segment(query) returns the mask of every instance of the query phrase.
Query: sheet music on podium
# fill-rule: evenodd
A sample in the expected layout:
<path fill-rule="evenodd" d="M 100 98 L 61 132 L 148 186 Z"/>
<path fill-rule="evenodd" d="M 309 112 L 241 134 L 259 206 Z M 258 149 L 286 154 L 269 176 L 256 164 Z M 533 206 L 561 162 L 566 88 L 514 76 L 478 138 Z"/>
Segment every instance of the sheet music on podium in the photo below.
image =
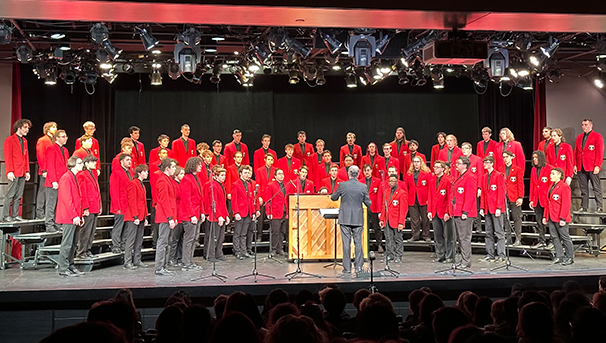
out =
<path fill-rule="evenodd" d="M 319 209 L 320 215 L 325 219 L 336 219 L 338 218 L 339 210 L 338 208 L 325 208 L 323 209 Z"/>

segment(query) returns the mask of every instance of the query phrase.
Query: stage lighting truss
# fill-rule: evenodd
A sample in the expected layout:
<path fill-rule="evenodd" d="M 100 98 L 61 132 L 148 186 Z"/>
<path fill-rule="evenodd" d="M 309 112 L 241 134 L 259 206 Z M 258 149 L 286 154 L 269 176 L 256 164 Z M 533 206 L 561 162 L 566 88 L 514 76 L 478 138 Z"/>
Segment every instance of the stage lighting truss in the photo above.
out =
<path fill-rule="evenodd" d="M 401 85 L 405 85 L 409 83 L 410 81 L 408 73 L 406 69 L 404 68 L 399 68 L 398 71 L 398 84 Z"/>
<path fill-rule="evenodd" d="M 552 36 L 551 37 L 550 35 L 549 40 L 547 45 L 540 48 L 541 51 L 544 56 L 548 59 L 552 57 L 555 53 L 558 48 L 559 48 L 560 42 Z"/>
<path fill-rule="evenodd" d="M 245 87 L 252 87 L 255 75 L 255 74 L 250 72 L 247 67 L 239 66 L 234 66 L 233 68 L 233 72 L 234 76 L 239 84 Z"/>
<path fill-rule="evenodd" d="M 75 83 L 77 76 L 75 71 L 69 67 L 68 69 L 64 71 L 64 72 L 61 76 L 63 77 L 62 78 L 67 85 L 72 85 Z"/>
<path fill-rule="evenodd" d="M 174 80 L 178 79 L 179 78 L 181 74 L 180 72 L 180 68 L 179 64 L 174 62 L 170 62 L 168 65 L 168 73 L 170 78 Z"/>
<path fill-rule="evenodd" d="M 517 83 L 517 87 L 518 87 L 524 90 L 532 90 L 533 88 L 533 79 L 531 75 L 524 77 L 518 79 Z"/>
<path fill-rule="evenodd" d="M 289 36 L 285 36 L 284 41 L 284 43 L 289 50 L 293 50 L 295 52 L 299 54 L 304 58 L 307 58 L 310 54 L 312 49 L 308 47 L 304 45 L 304 44 Z"/>

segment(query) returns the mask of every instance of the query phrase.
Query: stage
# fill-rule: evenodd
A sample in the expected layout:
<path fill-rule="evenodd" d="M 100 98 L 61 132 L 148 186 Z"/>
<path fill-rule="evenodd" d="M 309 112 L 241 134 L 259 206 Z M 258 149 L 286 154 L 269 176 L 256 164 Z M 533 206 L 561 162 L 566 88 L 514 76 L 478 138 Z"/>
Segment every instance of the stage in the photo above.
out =
<path fill-rule="evenodd" d="M 119 288 L 131 288 L 139 307 L 160 307 L 175 290 L 186 289 L 195 300 L 210 306 L 217 295 L 243 291 L 251 294 L 261 301 L 268 292 L 279 287 L 294 295 L 301 289 L 319 290 L 324 284 L 335 283 L 344 291 L 350 300 L 357 289 L 370 287 L 370 272 L 360 277 L 343 278 L 341 268 L 323 268 L 328 262 L 306 262 L 301 264 L 303 272 L 319 274 L 322 278 L 298 276 L 289 281 L 284 275 L 297 269 L 297 265 L 283 260 L 281 264 L 271 260 L 261 260 L 268 254 L 260 252 L 257 273 L 274 276 L 276 280 L 259 276 L 256 283 L 252 277 L 236 280 L 237 276 L 251 273 L 253 267 L 252 259 L 236 260 L 231 256 L 227 256 L 228 260 L 216 264 L 217 272 L 228 277 L 225 283 L 213 278 L 191 281 L 192 278 L 208 275 L 212 272 L 212 264 L 205 261 L 200 257 L 195 257 L 195 261 L 204 267 L 202 271 L 183 271 L 176 267 L 168 268 L 175 271 L 174 276 L 155 276 L 153 269 L 153 261 L 146 261 L 149 267 L 135 270 L 126 270 L 119 265 L 94 270 L 79 277 L 59 277 L 56 270 L 50 266 L 32 270 L 24 270 L 14 267 L 0 271 L 0 302 L 4 310 L 31 310 L 61 308 L 86 309 L 95 301 L 112 297 Z M 398 277 L 389 276 L 384 270 L 383 255 L 378 253 L 374 264 L 374 282 L 379 291 L 391 297 L 393 301 L 406 301 L 408 292 L 427 285 L 444 299 L 456 299 L 463 290 L 471 290 L 480 295 L 507 296 L 512 283 L 521 282 L 529 288 L 551 291 L 560 288 L 566 280 L 574 279 L 580 282 L 589 293 L 596 287 L 599 275 L 606 275 L 606 263 L 601 259 L 585 253 L 577 253 L 573 266 L 552 265 L 547 259 L 532 259 L 526 256 L 511 258 L 511 264 L 529 269 L 523 272 L 514 268 L 491 271 L 490 269 L 504 264 L 479 261 L 484 255 L 473 254 L 471 274 L 459 273 L 453 276 L 450 272 L 438 273 L 434 271 L 450 268 L 450 264 L 431 263 L 432 254 L 428 252 L 405 251 L 403 264 L 390 263 L 391 268 L 399 273 Z M 370 268 L 367 261 L 365 268 Z"/>

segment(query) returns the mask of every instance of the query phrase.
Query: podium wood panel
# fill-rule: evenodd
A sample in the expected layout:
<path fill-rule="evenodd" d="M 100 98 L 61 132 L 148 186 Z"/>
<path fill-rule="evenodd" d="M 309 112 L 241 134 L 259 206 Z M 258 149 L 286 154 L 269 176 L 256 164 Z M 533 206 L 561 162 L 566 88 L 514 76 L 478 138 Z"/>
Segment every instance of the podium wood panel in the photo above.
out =
<path fill-rule="evenodd" d="M 289 197 L 289 230 L 288 234 L 289 240 L 288 255 L 290 260 L 297 259 L 297 223 L 300 228 L 300 238 L 301 260 L 327 260 L 334 259 L 334 240 L 335 220 L 331 219 L 324 219 L 321 215 L 319 210 L 326 208 L 339 208 L 340 201 L 332 201 L 329 195 L 299 195 L 299 202 L 300 211 L 299 224 L 297 222 L 297 198 L 294 194 Z M 364 210 L 364 228 L 362 238 L 364 257 L 368 258 L 368 243 L 367 214 Z M 337 259 L 342 260 L 342 242 L 340 228 L 337 223 Z M 354 256 L 354 245 L 352 239 L 352 249 L 351 247 L 352 259 Z"/>

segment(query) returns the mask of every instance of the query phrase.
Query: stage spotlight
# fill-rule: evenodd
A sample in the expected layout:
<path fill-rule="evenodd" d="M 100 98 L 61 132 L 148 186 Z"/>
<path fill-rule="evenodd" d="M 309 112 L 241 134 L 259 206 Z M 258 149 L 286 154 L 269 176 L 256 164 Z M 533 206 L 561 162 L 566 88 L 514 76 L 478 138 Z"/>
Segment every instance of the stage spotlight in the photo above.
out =
<path fill-rule="evenodd" d="M 74 84 L 76 79 L 76 75 L 74 71 L 70 69 L 71 70 L 67 70 L 63 75 L 63 79 L 65 83 L 69 85 L 73 85 Z"/>
<path fill-rule="evenodd" d="M 58 49 L 62 51 L 67 51 L 71 50 L 71 48 L 70 44 L 60 44 Z"/>
<path fill-rule="evenodd" d="M 234 76 L 239 84 L 245 87 L 250 87 L 253 85 L 253 81 L 254 75 L 244 68 L 240 67 L 237 67 L 234 72 Z"/>
<path fill-rule="evenodd" d="M 198 66 L 192 75 L 192 79 L 193 83 L 198 84 L 199 84 L 202 82 L 202 78 L 204 74 L 207 71 L 202 66 Z"/>
<path fill-rule="evenodd" d="M 348 73 L 346 77 L 346 84 L 348 88 L 356 88 L 357 86 L 357 82 L 356 77 L 354 73 Z"/>
<path fill-rule="evenodd" d="M 247 69 L 251 72 L 254 73 L 255 73 L 260 70 L 260 67 L 259 66 L 255 64 L 250 64 L 252 65 L 249 65 Z"/>
<path fill-rule="evenodd" d="M 303 76 L 305 79 L 306 80 L 312 80 L 316 79 L 318 73 L 318 69 L 316 65 L 317 64 L 305 64 L 303 68 Z"/>
<path fill-rule="evenodd" d="M 404 85 L 409 83 L 409 79 L 407 71 L 404 69 L 400 69 L 398 72 L 398 84 L 400 85 Z"/>
<path fill-rule="evenodd" d="M 376 44 L 376 48 L 375 49 L 376 53 L 380 54 L 384 54 L 383 53 L 387 47 L 391 39 L 391 35 L 387 34 L 383 35 L 382 35 L 379 40 Z"/>
<path fill-rule="evenodd" d="M 298 73 L 298 70 L 294 67 L 292 67 L 292 68 L 288 70 L 289 82 L 290 85 L 298 84 L 300 80 Z"/>
<path fill-rule="evenodd" d="M 170 62 L 168 66 L 168 73 L 170 78 L 174 80 L 178 79 L 179 78 L 181 74 L 180 71 L 180 65 L 174 62 Z"/>
<path fill-rule="evenodd" d="M 528 69 L 521 69 L 517 71 L 517 75 L 520 77 L 525 77 L 530 75 L 530 71 L 529 73 Z"/>
<path fill-rule="evenodd" d="M 260 66 L 267 64 L 271 58 L 272 53 L 271 52 L 267 46 L 262 42 L 259 43 L 253 46 L 253 54 L 252 56 L 255 63 Z"/>
<path fill-rule="evenodd" d="M 302 58 L 307 58 L 311 52 L 311 49 L 290 36 L 286 36 L 284 41 L 287 47 L 298 53 L 304 57 Z"/>
<path fill-rule="evenodd" d="M 83 83 L 88 84 L 95 84 L 97 81 L 98 76 L 97 76 L 96 72 L 92 71 L 88 71 L 84 76 L 82 80 Z"/>
<path fill-rule="evenodd" d="M 41 63 L 36 63 L 33 68 L 33 73 L 38 76 L 38 79 L 40 79 L 44 77 L 45 73 L 45 68 L 43 64 Z"/>
<path fill-rule="evenodd" d="M 56 72 L 54 68 L 50 68 L 52 69 L 47 70 L 45 77 L 45 84 L 48 85 L 56 85 L 57 83 L 57 77 Z"/>
<path fill-rule="evenodd" d="M 155 47 L 155 46 L 159 44 L 159 40 L 157 39 L 152 35 L 150 27 L 144 28 L 135 27 L 139 34 L 143 45 L 146 51 L 148 51 Z"/>
<path fill-rule="evenodd" d="M 127 74 L 131 75 L 135 73 L 135 67 L 130 63 L 124 63 L 123 65 L 122 63 L 122 68 L 123 72 L 127 73 Z"/>
<path fill-rule="evenodd" d="M 64 38 L 66 37 L 65 33 L 54 33 L 50 35 L 50 38 L 55 40 L 59 40 Z"/>
<path fill-rule="evenodd" d="M 183 48 L 179 53 L 179 65 L 181 74 L 187 72 L 192 73 L 196 70 L 197 62 L 196 54 L 194 50 L 190 48 Z"/>
<path fill-rule="evenodd" d="M 162 77 L 161 73 L 159 69 L 156 69 L 152 71 L 151 76 L 151 85 L 154 86 L 161 86 L 162 84 Z"/>
<path fill-rule="evenodd" d="M 507 50 L 502 48 L 494 47 L 488 51 L 488 56 L 484 63 L 484 67 L 488 68 L 488 72 L 490 77 L 500 77 L 504 76 L 506 71 L 509 66 L 509 54 Z"/>
<path fill-rule="evenodd" d="M 104 50 L 99 49 L 96 53 L 96 60 L 99 62 L 104 63 L 109 61 L 109 57 L 108 53 Z"/>
<path fill-rule="evenodd" d="M 106 80 L 109 84 L 113 84 L 113 82 L 117 79 L 118 75 L 112 70 L 111 70 L 101 76 L 103 77 L 102 78 Z"/>
<path fill-rule="evenodd" d="M 597 88 L 602 89 L 606 86 L 606 79 L 604 75 L 604 73 L 600 72 L 598 76 L 594 79 L 594 83 Z"/>
<path fill-rule="evenodd" d="M 268 35 L 268 40 L 269 48 L 274 52 L 280 49 L 284 43 L 286 34 L 285 33 L 283 29 L 272 29 Z"/>
<path fill-rule="evenodd" d="M 25 45 L 21 45 L 16 51 L 17 58 L 19 62 L 23 63 L 27 63 L 31 61 L 33 58 L 33 52 L 31 48 L 29 46 Z"/>
<path fill-rule="evenodd" d="M 193 27 L 190 27 L 187 29 L 182 33 L 178 35 L 177 40 L 183 42 L 187 45 L 192 46 L 196 46 L 200 44 L 201 40 L 201 33 L 197 29 Z"/>
<path fill-rule="evenodd" d="M 354 64 L 357 67 L 365 67 L 370 65 L 371 60 L 375 55 L 376 44 L 375 43 L 375 36 L 365 35 L 354 35 L 349 38 L 348 54 L 353 58 Z"/>
<path fill-rule="evenodd" d="M 536 55 L 532 54 L 529 57 L 529 62 L 532 66 L 536 67 L 540 66 L 541 62 L 539 58 Z"/>
<path fill-rule="evenodd" d="M 523 34 L 518 35 L 514 42 L 514 47 L 518 50 L 523 52 L 527 51 L 531 48 L 533 40 L 531 36 L 527 33 L 523 33 Z"/>
<path fill-rule="evenodd" d="M 560 43 L 559 41 L 551 36 L 549 38 L 548 45 L 540 48 L 542 52 L 547 58 L 551 58 L 559 47 Z"/>
<path fill-rule="evenodd" d="M 532 79 L 531 77 L 524 77 L 519 80 L 517 84 L 518 87 L 524 90 L 533 90 Z"/>
<path fill-rule="evenodd" d="M 323 68 L 320 67 L 317 72 L 316 80 L 316 84 L 320 86 L 321 86 L 325 85 L 326 81 Z"/>
<path fill-rule="evenodd" d="M 444 87 L 444 78 L 443 73 L 441 69 L 435 69 L 431 71 L 431 76 L 433 83 L 434 90 L 435 89 L 443 89 Z"/>
<path fill-rule="evenodd" d="M 114 60 L 118 58 L 123 51 L 122 49 L 117 48 L 113 45 L 112 44 L 109 39 L 103 42 L 102 45 L 105 51 L 108 53 L 112 60 Z"/>
<path fill-rule="evenodd" d="M 216 84 L 220 83 L 221 79 L 222 63 L 221 65 L 220 61 L 215 61 L 213 68 L 211 77 L 210 78 L 210 82 Z"/>
<path fill-rule="evenodd" d="M 0 45 L 3 45 L 10 44 L 12 39 L 12 27 L 9 26 L 3 23 L 0 23 Z"/>
<path fill-rule="evenodd" d="M 387 76 L 394 70 L 394 67 L 390 60 L 381 60 L 380 65 L 380 69 L 381 73 Z"/>
<path fill-rule="evenodd" d="M 90 31 L 91 35 L 91 39 L 96 43 L 100 45 L 102 45 L 104 41 L 106 41 L 107 40 L 109 36 L 109 32 L 108 28 L 104 25 L 100 23 L 96 23 L 91 27 Z"/>
<path fill-rule="evenodd" d="M 333 34 L 326 33 L 322 31 L 319 31 L 319 33 L 330 54 L 335 54 L 339 51 L 343 44 L 342 42 L 335 38 Z"/>
<path fill-rule="evenodd" d="M 595 47 L 596 53 L 596 57 L 598 61 L 606 59 L 606 38 L 602 37 L 600 37 L 596 42 Z"/>
<path fill-rule="evenodd" d="M 337 53 L 335 54 L 325 53 L 324 58 L 327 64 L 330 65 L 336 65 L 339 59 L 339 54 Z"/>

